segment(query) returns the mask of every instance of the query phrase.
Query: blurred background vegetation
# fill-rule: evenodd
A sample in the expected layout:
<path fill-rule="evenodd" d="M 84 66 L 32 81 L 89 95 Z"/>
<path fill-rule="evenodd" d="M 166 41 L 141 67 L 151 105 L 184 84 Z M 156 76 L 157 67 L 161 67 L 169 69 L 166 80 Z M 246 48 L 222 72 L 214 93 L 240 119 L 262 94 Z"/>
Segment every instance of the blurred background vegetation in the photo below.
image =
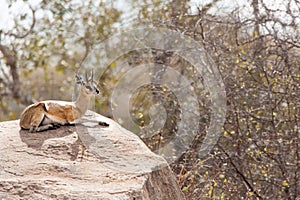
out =
<path fill-rule="evenodd" d="M 209 1 L 167 0 L 133 0 L 125 2 L 119 1 L 89 0 L 85 1 L 68 0 L 36 1 L 19 0 L 6 2 L 8 10 L 20 10 L 9 14 L 12 19 L 1 25 L 0 36 L 0 121 L 17 119 L 24 107 L 35 101 L 49 99 L 72 100 L 74 90 L 74 75 L 90 62 L 86 59 L 90 56 L 100 60 L 104 52 L 92 52 L 96 46 L 121 28 L 132 28 L 141 23 L 172 29 L 199 42 L 212 58 L 221 74 L 226 87 L 227 99 L 227 113 L 222 135 L 212 152 L 203 159 L 197 157 L 197 151 L 204 137 L 209 124 L 209 92 L 203 87 L 202 78 L 189 63 L 171 52 L 153 49 L 149 50 L 133 51 L 123 56 L 105 68 L 99 81 L 102 94 L 96 98 L 95 111 L 112 118 L 110 99 L 114 86 L 122 75 L 124 68 L 130 69 L 142 63 L 151 63 L 157 66 L 158 77 L 163 79 L 164 73 L 163 65 L 172 67 L 192 81 L 192 85 L 199 101 L 199 111 L 202 117 L 199 123 L 199 130 L 188 150 L 174 162 L 170 164 L 178 179 L 179 184 L 188 199 L 300 199 L 300 41 L 300 2 L 296 0 L 269 1 L 265 0 L 237 1 L 215 0 Z M 162 130 L 156 133 L 151 133 L 152 137 L 143 139 L 152 150 L 156 150 L 175 134 L 177 129 L 176 125 L 180 119 L 180 107 L 173 93 L 163 86 L 154 85 L 141 88 L 133 96 L 131 113 L 134 120 L 141 127 L 150 123 L 149 110 L 152 104 L 162 104 L 167 112 L 167 120 Z"/>

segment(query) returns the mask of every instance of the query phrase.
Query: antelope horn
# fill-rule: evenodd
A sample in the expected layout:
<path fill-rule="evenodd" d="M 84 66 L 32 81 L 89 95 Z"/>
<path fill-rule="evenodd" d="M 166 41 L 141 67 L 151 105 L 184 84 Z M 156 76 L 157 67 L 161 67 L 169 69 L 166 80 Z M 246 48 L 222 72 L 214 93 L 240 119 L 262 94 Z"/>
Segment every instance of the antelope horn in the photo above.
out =
<path fill-rule="evenodd" d="M 91 75 L 91 76 L 88 81 L 91 82 L 93 82 L 93 70 L 92 68 Z"/>
<path fill-rule="evenodd" d="M 88 81 L 88 76 L 86 70 L 85 72 L 85 77 L 87 83 Z"/>

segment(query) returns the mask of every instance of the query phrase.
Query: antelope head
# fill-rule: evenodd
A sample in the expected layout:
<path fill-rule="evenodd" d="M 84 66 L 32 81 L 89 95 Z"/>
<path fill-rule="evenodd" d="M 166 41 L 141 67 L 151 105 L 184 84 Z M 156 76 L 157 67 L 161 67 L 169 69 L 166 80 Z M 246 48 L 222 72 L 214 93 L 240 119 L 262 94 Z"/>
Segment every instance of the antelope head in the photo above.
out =
<path fill-rule="evenodd" d="M 90 96 L 91 95 L 95 95 L 99 94 L 99 90 L 96 85 L 96 83 L 93 79 L 93 71 L 91 72 L 91 76 L 89 79 L 86 71 L 85 73 L 85 80 L 81 79 L 83 78 L 77 74 L 75 75 L 76 83 L 80 85 L 81 85 L 81 91 L 85 94 Z"/>

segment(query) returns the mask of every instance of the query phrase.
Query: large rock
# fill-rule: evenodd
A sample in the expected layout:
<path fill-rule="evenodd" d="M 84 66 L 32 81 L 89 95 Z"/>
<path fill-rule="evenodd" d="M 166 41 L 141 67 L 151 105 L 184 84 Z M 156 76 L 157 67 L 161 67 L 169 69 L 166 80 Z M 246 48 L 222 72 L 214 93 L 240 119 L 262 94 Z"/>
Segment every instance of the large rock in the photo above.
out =
<path fill-rule="evenodd" d="M 19 128 L 18 121 L 0 122 L 0 199 L 104 199 L 136 199 L 163 200 L 184 199 L 184 198 L 168 165 L 163 158 L 152 153 L 137 136 L 123 128 L 113 121 L 95 113 L 88 112 L 80 125 L 72 126 L 63 126 L 58 129 L 35 133 L 29 133 Z M 99 125 L 97 121 L 104 121 L 110 124 L 109 128 Z"/>

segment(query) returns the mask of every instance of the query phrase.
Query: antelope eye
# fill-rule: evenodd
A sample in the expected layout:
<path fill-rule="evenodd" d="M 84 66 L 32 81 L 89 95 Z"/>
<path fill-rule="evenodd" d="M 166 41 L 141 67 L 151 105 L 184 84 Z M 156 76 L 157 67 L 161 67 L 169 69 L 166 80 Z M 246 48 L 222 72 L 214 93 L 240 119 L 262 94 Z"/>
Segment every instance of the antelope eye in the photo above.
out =
<path fill-rule="evenodd" d="M 92 87 L 90 86 L 86 86 L 87 89 L 91 91 L 92 91 Z"/>

